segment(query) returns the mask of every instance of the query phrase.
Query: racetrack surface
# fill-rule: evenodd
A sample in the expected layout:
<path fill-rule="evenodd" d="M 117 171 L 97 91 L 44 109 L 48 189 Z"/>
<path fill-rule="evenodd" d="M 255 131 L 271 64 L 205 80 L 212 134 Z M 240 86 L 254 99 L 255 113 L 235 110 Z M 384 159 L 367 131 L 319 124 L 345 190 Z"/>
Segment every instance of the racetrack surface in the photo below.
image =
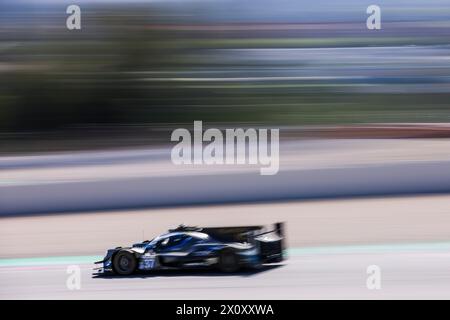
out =
<path fill-rule="evenodd" d="M 393 299 L 405 298 L 450 299 L 450 196 L 446 195 L 425 196 L 269 203 L 238 205 L 187 207 L 80 213 L 79 214 L 0 218 L 0 299 L 51 299 L 88 299 L 92 298 L 119 299 L 276 299 L 330 298 Z M 165 272 L 131 277 L 93 277 L 92 263 L 103 255 L 106 249 L 120 245 L 128 245 L 156 235 L 180 223 L 209 226 L 267 224 L 285 220 L 287 228 L 288 259 L 280 266 L 252 273 L 248 271 L 234 275 L 225 275 L 212 271 Z M 66 286 L 68 265 L 80 265 L 82 278 L 80 290 L 69 290 Z M 368 265 L 378 265 L 381 269 L 381 290 L 368 290 L 366 286 Z"/>
<path fill-rule="evenodd" d="M 440 242 L 450 240 L 450 195 L 429 195 L 404 197 L 302 201 L 251 204 L 245 204 L 129 210 L 38 216 L 0 218 L 0 258 L 14 258 L 83 255 L 103 255 L 108 248 L 128 245 L 152 238 L 180 224 L 204 226 L 265 225 L 280 221 L 286 222 L 287 247 L 300 247 L 395 243 Z"/>
<path fill-rule="evenodd" d="M 6 216 L 136 208 L 206 204 L 214 204 L 346 197 L 441 193 L 450 193 L 450 139 L 368 139 L 316 140 L 287 141 L 280 144 L 280 171 L 274 176 L 260 175 L 260 165 L 174 165 L 170 160 L 170 147 L 159 149 L 138 149 L 99 151 L 0 157 L 0 216 Z"/>
<path fill-rule="evenodd" d="M 371 253 L 369 248 L 368 253 L 332 254 L 319 253 L 293 256 L 280 265 L 269 267 L 258 272 L 246 271 L 231 275 L 226 275 L 213 271 L 168 271 L 142 274 L 129 277 L 97 277 L 92 270 L 93 265 L 81 265 L 81 286 L 79 290 L 69 290 L 66 285 L 68 277 L 66 265 L 54 265 L 15 267 L 0 267 L 0 299 L 7 299 L 232 299 L 412 299 L 450 299 L 450 254 L 449 250 L 437 251 Z M 377 290 L 368 290 L 366 283 L 368 276 L 366 268 L 371 265 L 378 265 L 381 270 L 381 288 Z"/>

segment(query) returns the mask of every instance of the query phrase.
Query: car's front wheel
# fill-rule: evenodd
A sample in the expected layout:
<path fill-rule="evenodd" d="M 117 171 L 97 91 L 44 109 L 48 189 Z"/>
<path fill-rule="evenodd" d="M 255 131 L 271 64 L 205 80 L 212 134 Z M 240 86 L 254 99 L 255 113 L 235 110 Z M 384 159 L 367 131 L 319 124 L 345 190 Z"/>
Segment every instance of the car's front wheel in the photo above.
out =
<path fill-rule="evenodd" d="M 224 250 L 220 253 L 219 257 L 218 268 L 223 272 L 231 273 L 232 272 L 236 272 L 239 268 L 239 261 L 237 255 L 231 250 Z"/>
<path fill-rule="evenodd" d="M 113 261 L 113 271 L 120 275 L 128 275 L 132 274 L 136 270 L 137 264 L 137 260 L 133 253 L 129 251 L 125 250 L 121 250 L 114 256 Z"/>

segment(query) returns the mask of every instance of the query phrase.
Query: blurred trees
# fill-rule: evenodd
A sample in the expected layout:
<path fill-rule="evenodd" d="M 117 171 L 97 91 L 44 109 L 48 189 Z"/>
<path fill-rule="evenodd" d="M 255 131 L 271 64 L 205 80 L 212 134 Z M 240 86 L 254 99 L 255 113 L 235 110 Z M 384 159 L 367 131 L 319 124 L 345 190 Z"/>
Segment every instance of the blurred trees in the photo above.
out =
<path fill-rule="evenodd" d="M 50 18 L 44 21 L 47 25 L 43 26 L 38 39 L 27 39 L 19 44 L 2 52 L 2 62 L 9 67 L 6 71 L 2 71 L 0 81 L 0 130 L 14 130 L 59 129 L 69 126 L 92 124 L 158 122 L 158 114 L 171 111 L 162 109 L 159 101 L 168 97 L 166 91 L 144 84 L 140 72 L 164 70 L 173 65 L 173 61 L 182 61 L 182 51 L 168 34 L 161 30 L 152 29 L 146 20 L 146 13 L 133 10 L 123 12 L 123 8 L 101 14 L 96 11 L 90 15 L 83 13 L 83 28 L 79 31 L 64 30 L 60 22 Z"/>
<path fill-rule="evenodd" d="M 197 23 L 195 14 L 188 18 L 171 15 L 148 6 L 109 6 L 96 6 L 82 9 L 82 30 L 69 31 L 65 28 L 64 7 L 45 11 L 49 16 L 34 15 L 31 10 L 28 16 L 4 15 L 0 12 L 0 34 L 0 132 L 18 132 L 89 127 L 168 124 L 168 126 L 200 120 L 207 122 L 290 125 L 307 124 L 340 124 L 374 122 L 450 122 L 449 90 L 445 88 L 448 71 L 444 65 L 433 67 L 437 60 L 432 58 L 446 53 L 430 53 L 430 59 L 423 58 L 417 66 L 407 62 L 398 69 L 387 61 L 402 61 L 401 57 L 385 50 L 379 58 L 375 53 L 372 62 L 353 54 L 361 62 L 334 61 L 332 53 L 323 54 L 318 51 L 318 58 L 313 64 L 310 56 L 301 56 L 301 52 L 278 54 L 277 49 L 322 47 L 329 48 L 378 45 L 409 44 L 411 38 L 396 36 L 361 37 L 359 29 L 345 30 L 344 36 L 335 36 L 332 25 L 315 36 L 305 37 L 295 31 L 269 30 L 271 25 L 222 25 L 211 18 L 208 23 Z M 425 84 L 428 91 L 418 92 L 407 87 L 411 84 L 417 88 Z M 364 76 L 370 70 L 374 76 Z M 263 50 L 244 50 L 258 48 Z"/>

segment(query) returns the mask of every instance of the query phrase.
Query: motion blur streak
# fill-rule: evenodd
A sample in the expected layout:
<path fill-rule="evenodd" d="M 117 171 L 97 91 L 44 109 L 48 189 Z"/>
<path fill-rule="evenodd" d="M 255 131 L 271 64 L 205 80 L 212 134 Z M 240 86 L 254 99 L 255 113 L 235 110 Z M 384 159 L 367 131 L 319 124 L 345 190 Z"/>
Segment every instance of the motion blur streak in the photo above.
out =
<path fill-rule="evenodd" d="M 125 278 L 96 278 L 91 276 L 91 265 L 82 265 L 81 270 L 81 290 L 69 291 L 65 286 L 67 275 L 65 266 L 50 266 L 46 268 L 0 268 L 0 298 L 7 299 L 82 299 L 194 299 L 202 300 L 217 299 L 291 299 L 449 299 L 450 280 L 447 272 L 450 267 L 450 257 L 448 251 L 439 252 L 399 253 L 392 254 L 384 253 L 351 255 L 347 254 L 333 255 L 311 255 L 291 258 L 286 266 L 260 270 L 258 273 L 244 272 L 233 275 L 225 275 L 214 272 L 162 272 Z M 381 290 L 367 290 L 366 285 L 366 268 L 375 262 L 384 267 Z"/>
<path fill-rule="evenodd" d="M 138 275 L 130 278 L 100 278 L 92 276 L 92 265 L 83 263 L 81 291 L 70 291 L 65 288 L 66 265 L 54 264 L 48 258 L 49 265 L 40 263 L 36 266 L 20 267 L 8 266 L 0 267 L 0 297 L 4 299 L 19 298 L 72 299 L 247 299 L 249 295 L 256 299 L 340 299 L 344 298 L 371 299 L 397 299 L 401 298 L 448 299 L 450 290 L 450 257 L 447 245 L 434 245 L 448 238 L 450 223 L 447 210 L 450 204 L 450 196 L 414 197 L 301 202 L 285 204 L 266 204 L 110 212 L 62 216 L 3 218 L 0 227 L 2 257 L 17 257 L 96 254 L 101 255 L 105 247 L 139 241 L 144 237 L 150 237 L 182 221 L 206 225 L 228 225 L 237 221 L 242 224 L 271 222 L 277 219 L 287 221 L 289 246 L 293 248 L 286 265 L 264 269 L 257 272 L 246 271 L 233 275 L 225 275 L 215 272 L 161 272 Z M 366 289 L 366 267 L 375 264 L 382 268 L 382 289 L 373 291 Z M 346 244 L 381 243 L 377 246 L 346 246 Z M 76 263 L 65 257 L 67 264 Z"/>
<path fill-rule="evenodd" d="M 180 223 L 211 226 L 222 226 L 234 224 L 249 225 L 257 223 L 262 225 L 276 221 L 286 221 L 288 246 L 297 248 L 319 246 L 397 243 L 444 242 L 449 240 L 450 226 L 450 217 L 447 211 L 450 204 L 450 195 L 436 195 L 432 196 L 420 196 L 362 199 L 347 199 L 320 201 L 295 201 L 284 203 L 245 204 L 155 209 L 119 210 L 108 212 L 89 212 L 78 214 L 0 218 L 0 258 L 84 255 L 102 255 L 105 248 L 134 243 L 151 238 Z"/>
<path fill-rule="evenodd" d="M 367 8 L 373 0 L 170 0 L 80 0 L 81 30 L 66 29 L 67 7 L 72 1 L 2 0 L 0 10 L 0 259 L 86 257 L 103 255 L 106 248 L 147 239 L 181 223 L 204 226 L 255 225 L 286 221 L 289 250 L 313 248 L 309 255 L 292 255 L 285 265 L 258 272 L 219 277 L 217 273 L 166 273 L 125 279 L 92 277 L 89 261 L 82 264 L 83 289 L 72 292 L 65 287 L 65 265 L 0 266 L 0 298 L 196 298 L 450 298 L 449 257 L 448 246 L 431 250 L 432 244 L 450 242 L 450 2 L 442 0 L 376 0 L 381 10 L 381 30 L 366 29 Z M 195 120 L 203 122 L 205 128 L 280 128 L 280 171 L 276 176 L 260 177 L 255 166 L 174 166 L 170 159 L 172 130 L 190 127 Z M 380 265 L 384 279 L 382 290 L 372 292 L 365 287 L 367 265 Z M 327 248 L 340 248 L 348 245 L 359 246 L 360 252 L 337 252 Z M 369 246 L 402 247 L 396 251 L 373 252 Z"/>
<path fill-rule="evenodd" d="M 167 139 L 156 130 L 201 119 L 205 122 L 222 123 L 289 125 L 320 125 L 383 122 L 445 122 L 449 120 L 450 68 L 449 58 L 450 4 L 444 0 L 378 1 L 382 14 L 382 30 L 367 30 L 365 22 L 367 8 L 372 2 L 357 0 L 333 1 L 263 0 L 258 2 L 237 0 L 135 1 L 79 1 L 82 14 L 82 30 L 67 30 L 65 23 L 67 1 L 5 0 L 0 6 L 0 130 L 6 142 L 0 151 L 5 152 L 30 150 L 30 140 L 49 139 L 51 143 L 39 144 L 39 150 L 127 144 L 144 144 Z M 114 142 L 95 139 L 106 135 L 128 140 Z"/>

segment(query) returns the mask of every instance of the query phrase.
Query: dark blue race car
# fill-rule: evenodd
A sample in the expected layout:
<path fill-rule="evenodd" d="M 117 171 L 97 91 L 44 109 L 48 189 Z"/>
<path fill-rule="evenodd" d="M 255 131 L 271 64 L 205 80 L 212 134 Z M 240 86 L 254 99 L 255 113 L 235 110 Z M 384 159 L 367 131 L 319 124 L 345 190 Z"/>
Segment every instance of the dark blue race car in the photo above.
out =
<path fill-rule="evenodd" d="M 269 229 L 262 226 L 249 226 L 208 228 L 190 227 L 182 225 L 153 239 L 137 243 L 130 247 L 120 247 L 108 250 L 103 260 L 95 263 L 102 265 L 97 269 L 101 272 L 108 272 L 120 275 L 130 275 L 139 270 L 144 271 L 167 269 L 177 269 L 201 267 L 217 268 L 224 272 L 234 272 L 243 267 L 259 268 L 263 264 L 283 261 L 284 237 L 284 223 L 277 223 Z"/>

